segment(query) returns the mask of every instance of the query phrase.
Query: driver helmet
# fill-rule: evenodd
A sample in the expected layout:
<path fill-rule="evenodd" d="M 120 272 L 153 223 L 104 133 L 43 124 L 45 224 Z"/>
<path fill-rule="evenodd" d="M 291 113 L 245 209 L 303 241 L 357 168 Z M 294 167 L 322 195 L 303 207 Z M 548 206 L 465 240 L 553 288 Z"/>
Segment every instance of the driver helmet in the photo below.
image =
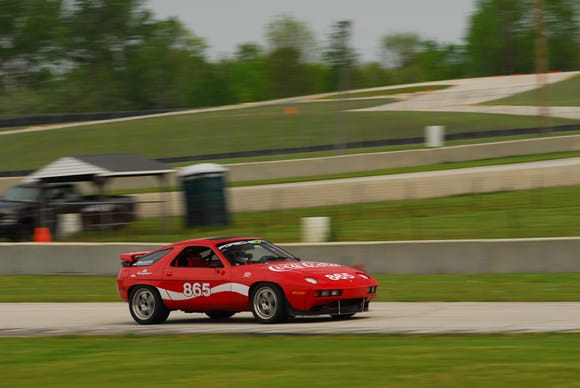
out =
<path fill-rule="evenodd" d="M 234 249 L 236 248 L 228 250 L 227 255 L 230 260 L 235 264 L 245 264 L 248 260 L 248 256 L 244 250 L 240 249 Z"/>

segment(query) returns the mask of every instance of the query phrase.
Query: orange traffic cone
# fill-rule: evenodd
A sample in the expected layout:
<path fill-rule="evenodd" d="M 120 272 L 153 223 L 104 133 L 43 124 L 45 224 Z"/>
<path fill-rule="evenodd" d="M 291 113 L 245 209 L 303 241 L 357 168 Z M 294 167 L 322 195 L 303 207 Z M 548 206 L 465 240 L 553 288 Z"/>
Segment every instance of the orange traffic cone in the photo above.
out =
<path fill-rule="evenodd" d="M 36 227 L 34 231 L 34 241 L 37 242 L 51 242 L 51 235 L 50 231 L 48 227 Z"/>

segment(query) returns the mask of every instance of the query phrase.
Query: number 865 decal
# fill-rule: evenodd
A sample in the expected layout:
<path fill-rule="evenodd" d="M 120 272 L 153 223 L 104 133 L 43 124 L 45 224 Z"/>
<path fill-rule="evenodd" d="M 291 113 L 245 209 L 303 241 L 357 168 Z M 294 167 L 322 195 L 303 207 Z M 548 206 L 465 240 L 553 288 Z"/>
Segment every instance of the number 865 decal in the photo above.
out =
<path fill-rule="evenodd" d="M 344 280 L 351 279 L 355 278 L 355 276 L 347 273 L 336 273 L 332 274 L 326 274 L 325 277 L 327 277 L 329 279 L 334 281 L 339 280 Z"/>
<path fill-rule="evenodd" d="M 187 297 L 199 297 L 201 296 L 208 297 L 211 295 L 211 291 L 209 283 L 183 283 L 183 294 Z"/>

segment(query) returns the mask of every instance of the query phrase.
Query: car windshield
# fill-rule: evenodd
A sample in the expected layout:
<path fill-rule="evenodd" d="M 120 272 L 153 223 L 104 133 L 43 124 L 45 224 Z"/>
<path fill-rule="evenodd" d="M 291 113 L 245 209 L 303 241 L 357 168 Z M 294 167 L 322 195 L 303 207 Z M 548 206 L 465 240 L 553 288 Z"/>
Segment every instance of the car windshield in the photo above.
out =
<path fill-rule="evenodd" d="M 300 260 L 283 249 L 265 240 L 241 240 L 221 244 L 217 246 L 221 253 L 229 260 L 232 265 L 250 264 L 263 263 L 275 261 L 290 260 Z"/>
<path fill-rule="evenodd" d="M 7 191 L 4 196 L 2 200 L 13 202 L 20 202 L 33 203 L 38 202 L 38 191 L 35 187 L 29 186 L 14 186 Z"/>

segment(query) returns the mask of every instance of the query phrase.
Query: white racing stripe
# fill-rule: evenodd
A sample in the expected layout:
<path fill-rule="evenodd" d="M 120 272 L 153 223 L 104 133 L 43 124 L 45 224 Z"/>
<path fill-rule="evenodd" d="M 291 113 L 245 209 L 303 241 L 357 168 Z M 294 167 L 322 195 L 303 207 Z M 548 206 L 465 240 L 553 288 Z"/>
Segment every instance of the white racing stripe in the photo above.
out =
<path fill-rule="evenodd" d="M 248 296 L 249 292 L 249 287 L 243 284 L 237 283 L 225 283 L 223 284 L 215 287 L 211 289 L 212 295 L 213 293 L 224 292 L 232 292 L 240 294 L 244 296 Z"/>
<path fill-rule="evenodd" d="M 225 283 L 214 287 L 211 290 L 211 294 L 223 292 L 231 292 L 240 294 L 244 296 L 249 296 L 249 287 L 243 284 L 237 283 Z M 157 287 L 161 297 L 164 300 L 174 300 L 178 301 L 189 300 L 193 300 L 204 295 L 194 296 L 185 296 L 183 292 L 178 292 Z"/>

